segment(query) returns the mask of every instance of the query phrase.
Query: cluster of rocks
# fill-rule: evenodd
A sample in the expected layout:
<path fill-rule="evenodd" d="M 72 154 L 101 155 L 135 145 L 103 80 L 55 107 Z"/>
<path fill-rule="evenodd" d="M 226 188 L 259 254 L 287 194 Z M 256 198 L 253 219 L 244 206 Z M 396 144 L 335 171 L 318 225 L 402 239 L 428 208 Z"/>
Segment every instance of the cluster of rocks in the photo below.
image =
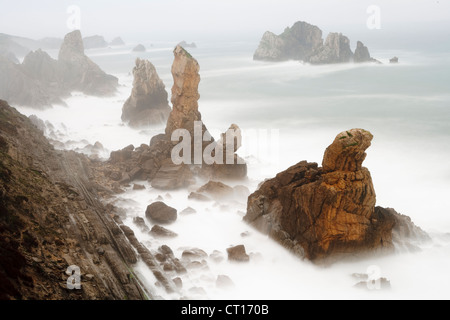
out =
<path fill-rule="evenodd" d="M 139 44 L 133 48 L 132 51 L 133 52 L 146 52 L 146 50 L 147 50 L 145 46 L 141 44 Z"/>
<path fill-rule="evenodd" d="M 317 164 L 303 161 L 280 173 L 274 178 L 264 182 L 256 192 L 249 196 L 247 212 L 243 219 L 299 256 L 315 261 L 328 263 L 340 258 L 354 257 L 372 252 L 390 252 L 394 250 L 394 244 L 400 240 L 419 239 L 425 240 L 428 236 L 408 219 L 391 209 L 375 207 L 376 197 L 370 173 L 362 164 L 366 156 L 365 150 L 371 145 L 372 134 L 362 129 L 353 129 L 339 134 L 331 145 L 326 149 L 321 168 Z"/>
<path fill-rule="evenodd" d="M 228 142 L 224 133 L 217 143 L 212 137 L 209 142 L 205 141 L 201 142 L 201 154 L 203 155 L 206 148 L 213 146 L 211 154 L 217 156 L 213 152 L 220 149 L 223 155 L 222 162 L 208 164 L 203 160 L 199 163 L 195 163 L 193 151 L 191 159 L 187 159 L 187 163 L 175 164 L 172 159 L 172 149 L 180 142 L 171 140 L 173 131 L 184 128 L 193 138 L 195 134 L 195 124 L 201 122 L 202 118 L 198 108 L 198 101 L 200 97 L 198 90 L 200 79 L 198 62 L 181 46 L 177 46 L 174 51 L 175 58 L 172 67 L 174 82 L 172 89 L 172 109 L 167 120 L 165 132 L 152 138 L 149 145 L 143 144 L 136 148 L 132 145 L 121 150 L 113 151 L 108 162 L 99 164 L 99 171 L 108 179 L 105 183 L 110 185 L 114 189 L 119 190 L 121 185 L 126 185 L 137 180 L 148 180 L 154 188 L 168 190 L 186 187 L 195 183 L 196 176 L 206 179 L 224 180 L 229 179 L 245 179 L 247 175 L 247 164 L 236 153 L 240 145 L 241 140 L 239 126 L 233 125 L 229 128 L 234 131 L 233 140 Z M 162 109 L 166 110 L 164 88 L 149 62 L 138 59 L 135 71 L 135 84 L 132 95 L 124 107 L 124 112 L 138 109 L 134 107 L 145 101 L 161 101 Z M 210 136 L 204 123 L 199 129 L 203 137 Z M 187 144 L 195 151 L 195 139 L 191 139 Z M 233 163 L 227 163 L 227 154 L 232 154 Z M 147 107 L 146 111 L 141 111 L 145 114 L 152 114 L 152 108 Z M 137 117 L 132 115 L 126 117 L 131 118 Z M 139 94 L 145 91 L 146 94 Z"/>
<path fill-rule="evenodd" d="M 324 42 L 322 38 L 322 32 L 318 27 L 299 20 L 291 27 L 286 28 L 282 34 L 278 35 L 268 31 L 264 34 L 257 49 L 254 54 L 254 60 L 278 61 L 297 60 L 313 64 L 324 64 L 345 63 L 354 61 L 358 63 L 365 62 L 379 62 L 371 57 L 368 49 L 364 46 L 362 42 L 358 41 L 355 52 L 353 53 L 350 46 L 350 40 L 345 36 L 340 33 L 330 33 Z"/>
<path fill-rule="evenodd" d="M 58 60 L 53 59 L 45 52 L 40 49 L 27 54 L 21 64 L 16 64 L 4 57 L 0 56 L 0 70 L 4 76 L 0 82 L 0 96 L 11 103 L 30 106 L 36 108 L 48 106 L 55 103 L 63 103 L 61 99 L 70 95 L 71 91 L 80 91 L 86 94 L 102 96 L 114 94 L 118 84 L 117 78 L 104 72 L 90 59 L 84 54 L 84 47 L 80 31 L 76 30 L 66 35 L 59 51 Z"/>

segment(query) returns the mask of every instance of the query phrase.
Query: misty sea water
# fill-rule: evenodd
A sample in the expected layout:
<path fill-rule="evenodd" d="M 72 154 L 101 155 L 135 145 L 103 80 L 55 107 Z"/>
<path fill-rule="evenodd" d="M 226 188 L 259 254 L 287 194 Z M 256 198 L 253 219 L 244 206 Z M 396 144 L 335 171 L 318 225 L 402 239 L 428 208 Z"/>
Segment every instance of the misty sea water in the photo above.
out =
<path fill-rule="evenodd" d="M 177 238 L 161 243 L 140 232 L 132 223 L 133 216 L 144 216 L 146 206 L 160 195 L 180 211 L 190 205 L 185 191 L 170 192 L 170 197 L 146 184 L 147 192 L 129 191 L 117 198 L 115 203 L 127 209 L 127 222 L 141 239 L 153 248 L 166 243 L 179 255 L 183 247 L 199 247 L 210 253 L 214 250 L 224 251 L 229 245 L 245 243 L 247 250 L 261 257 L 247 265 L 219 264 L 209 263 L 208 270 L 193 272 L 182 280 L 188 286 L 204 287 L 208 298 L 261 299 L 344 298 L 450 298 L 450 216 L 450 90 L 450 60 L 448 52 L 386 51 L 371 50 L 371 55 L 384 64 L 353 64 L 312 66 L 293 61 L 278 63 L 256 62 L 251 58 L 258 43 L 235 42 L 211 43 L 197 43 L 198 49 L 187 49 L 199 61 L 201 78 L 199 107 L 203 121 L 211 132 L 223 132 L 234 122 L 244 131 L 278 133 L 277 144 L 271 145 L 264 135 L 245 141 L 249 144 L 263 144 L 269 151 L 253 153 L 255 149 L 244 145 L 239 152 L 249 163 L 249 179 L 246 183 L 252 193 L 260 182 L 303 160 L 321 163 L 324 151 L 338 133 L 353 128 L 361 128 L 371 131 L 374 138 L 364 163 L 371 173 L 377 195 L 377 205 L 395 208 L 398 212 L 410 216 L 414 222 L 432 236 L 431 243 L 423 244 L 421 252 L 399 254 L 350 263 L 340 263 L 325 269 L 314 266 L 291 255 L 271 240 L 244 224 L 242 216 L 247 204 L 239 203 L 225 213 L 216 205 L 197 204 L 198 215 L 182 217 L 170 228 L 179 234 Z M 117 96 L 102 99 L 75 93 L 67 101 L 67 105 L 41 111 L 18 107 L 26 115 L 34 114 L 59 128 L 62 140 L 85 141 L 92 144 L 99 140 L 109 152 L 132 144 L 149 143 L 152 136 L 163 131 L 163 127 L 146 130 L 133 130 L 121 124 L 121 109 L 132 88 L 132 70 L 136 56 L 149 59 L 155 66 L 169 93 L 173 82 L 170 70 L 173 59 L 172 51 L 175 43 L 155 43 L 145 54 L 130 53 L 133 46 L 93 50 L 86 52 L 103 70 L 118 77 L 120 86 Z M 366 291 L 353 288 L 355 281 L 350 275 L 355 272 L 365 272 L 370 265 L 378 265 L 381 275 L 391 279 L 391 291 Z M 218 274 L 227 274 L 234 282 L 237 288 L 223 292 L 215 288 L 214 281 Z M 153 280 L 151 273 L 143 264 L 135 269 L 150 285 Z M 388 64 L 393 55 L 400 57 L 400 64 Z M 270 153 L 277 153 L 276 161 L 266 159 Z M 251 235 L 244 239 L 239 234 L 249 230 Z M 166 298 L 180 298 L 156 292 Z"/>

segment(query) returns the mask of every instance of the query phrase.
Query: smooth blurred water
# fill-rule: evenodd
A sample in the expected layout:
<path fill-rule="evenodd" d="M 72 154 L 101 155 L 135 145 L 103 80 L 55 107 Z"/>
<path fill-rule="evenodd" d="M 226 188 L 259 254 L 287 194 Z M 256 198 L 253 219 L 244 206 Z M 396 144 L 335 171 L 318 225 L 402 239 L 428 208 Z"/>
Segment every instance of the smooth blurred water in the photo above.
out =
<path fill-rule="evenodd" d="M 352 64 L 325 66 L 310 66 L 297 62 L 269 63 L 252 61 L 252 54 L 258 43 L 230 43 L 197 43 L 198 48 L 188 50 L 199 61 L 201 75 L 199 108 L 205 125 L 213 132 L 223 132 L 234 122 L 245 132 L 279 133 L 278 143 L 271 144 L 264 140 L 264 134 L 248 139 L 240 152 L 249 163 L 249 181 L 245 184 L 253 191 L 260 182 L 302 160 L 321 163 L 324 151 L 339 132 L 357 127 L 371 131 L 375 137 L 364 164 L 371 172 L 377 196 L 377 205 L 394 208 L 399 212 L 410 216 L 415 223 L 433 235 L 433 241 L 416 254 L 402 254 L 355 263 L 342 263 L 327 269 L 317 268 L 292 256 L 279 246 L 241 222 L 246 208 L 245 201 L 238 202 L 224 210 L 218 205 L 189 203 L 186 191 L 171 192 L 164 200 L 181 211 L 187 206 L 197 206 L 198 214 L 181 218 L 169 228 L 179 233 L 179 238 L 167 241 L 178 257 L 183 246 L 199 247 L 210 253 L 215 249 L 224 252 L 229 245 L 244 243 L 249 252 L 259 252 L 263 258 L 244 265 L 209 263 L 209 269 L 195 272 L 182 281 L 193 286 L 203 286 L 210 298 L 259 298 L 278 299 L 321 298 L 450 298 L 449 258 L 450 206 L 448 198 L 450 191 L 450 81 L 448 52 L 372 51 L 372 56 L 382 61 L 383 65 L 369 64 Z M 60 127 L 67 140 L 86 140 L 92 144 L 99 140 L 109 152 L 133 144 L 149 143 L 151 137 L 164 128 L 137 131 L 120 124 L 121 107 L 131 91 L 132 79 L 131 71 L 136 57 L 147 58 L 154 64 L 169 93 L 172 85 L 171 67 L 174 43 L 159 43 L 142 54 L 131 53 L 131 48 L 91 50 L 86 53 L 106 71 L 119 77 L 121 86 L 116 97 L 102 99 L 76 94 L 67 101 L 68 107 L 56 106 L 43 112 L 19 107 L 26 115 L 34 114 Z M 161 243 L 138 231 L 131 222 L 134 216 L 144 216 L 146 206 L 165 193 L 153 189 L 147 184 L 147 191 L 130 191 L 119 197 L 118 203 L 128 208 L 129 215 L 126 222 L 133 227 L 142 241 L 147 241 L 154 250 Z M 387 292 L 366 292 L 351 288 L 355 281 L 349 275 L 354 272 L 366 272 L 367 266 L 380 265 L 384 276 L 390 278 L 393 289 Z M 236 284 L 236 290 L 223 292 L 214 288 L 214 279 L 219 274 L 228 274 Z M 153 279 L 144 265 L 135 268 L 148 279 Z M 398 65 L 389 64 L 388 59 L 395 55 L 401 59 Z M 254 144 L 261 144 L 269 149 L 255 152 Z M 239 234 L 249 230 L 252 236 L 243 239 Z M 270 153 L 277 153 L 276 161 L 266 159 Z"/>

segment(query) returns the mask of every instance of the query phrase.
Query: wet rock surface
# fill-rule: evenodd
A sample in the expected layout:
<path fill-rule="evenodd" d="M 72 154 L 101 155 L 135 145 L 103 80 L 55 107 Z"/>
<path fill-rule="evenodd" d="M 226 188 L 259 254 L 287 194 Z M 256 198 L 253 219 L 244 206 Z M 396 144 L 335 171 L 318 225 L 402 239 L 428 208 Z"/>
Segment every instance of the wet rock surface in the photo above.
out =
<path fill-rule="evenodd" d="M 150 61 L 137 58 L 133 73 L 134 79 L 132 93 L 125 103 L 122 110 L 122 120 L 132 127 L 142 127 L 160 124 L 165 124 L 171 110 L 168 103 L 168 95 L 165 89 L 165 85 L 159 77 L 154 66 Z"/>
<path fill-rule="evenodd" d="M 393 233 L 403 225 L 407 225 L 406 229 L 416 229 L 412 222 L 401 219 L 395 211 L 375 207 L 376 197 L 370 173 L 362 164 L 366 156 L 365 150 L 370 146 L 373 137 L 369 132 L 362 129 L 353 129 L 339 134 L 331 145 L 326 149 L 321 168 L 317 164 L 303 161 L 280 173 L 274 178 L 263 183 L 258 190 L 249 197 L 247 213 L 243 219 L 271 237 L 297 255 L 315 261 L 330 262 L 339 258 L 352 257 L 373 251 L 390 252 L 394 251 Z"/>

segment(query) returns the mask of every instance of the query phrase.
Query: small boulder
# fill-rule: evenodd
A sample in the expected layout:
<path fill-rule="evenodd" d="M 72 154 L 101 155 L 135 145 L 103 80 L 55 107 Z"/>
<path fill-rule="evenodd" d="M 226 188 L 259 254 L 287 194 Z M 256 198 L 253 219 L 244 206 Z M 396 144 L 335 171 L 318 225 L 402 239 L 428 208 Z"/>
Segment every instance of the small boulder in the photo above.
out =
<path fill-rule="evenodd" d="M 162 224 L 175 222 L 177 218 L 177 210 L 169 206 L 162 202 L 155 202 L 148 206 L 146 211 L 146 215 L 147 219 L 157 223 L 162 223 Z"/>
<path fill-rule="evenodd" d="M 228 256 L 228 260 L 231 261 L 244 262 L 248 262 L 250 259 L 249 255 L 246 252 L 245 246 L 243 245 L 239 245 L 237 246 L 231 247 L 227 249 Z"/>
<path fill-rule="evenodd" d="M 235 287 L 235 285 L 233 281 L 228 276 L 224 275 L 218 275 L 216 282 L 216 287 L 221 288 L 231 288 Z"/>
<path fill-rule="evenodd" d="M 221 199 L 225 199 L 233 197 L 234 193 L 234 189 L 229 186 L 221 182 L 215 181 L 209 181 L 209 182 L 197 190 L 197 193 L 203 194 L 207 194 L 217 200 Z"/>

